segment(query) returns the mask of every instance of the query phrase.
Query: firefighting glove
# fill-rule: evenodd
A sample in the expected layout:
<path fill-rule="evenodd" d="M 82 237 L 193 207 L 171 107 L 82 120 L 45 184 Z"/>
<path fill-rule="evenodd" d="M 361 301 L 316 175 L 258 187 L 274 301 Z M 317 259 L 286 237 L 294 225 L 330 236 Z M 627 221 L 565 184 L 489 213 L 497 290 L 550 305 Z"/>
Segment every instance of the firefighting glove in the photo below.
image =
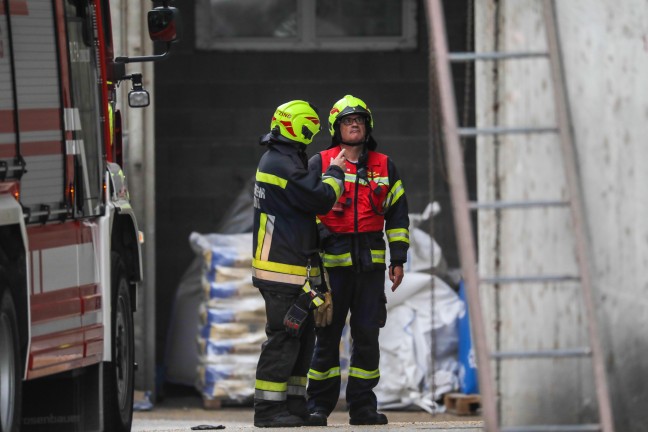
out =
<path fill-rule="evenodd" d="M 333 311 L 333 306 L 331 292 L 327 291 L 324 295 L 324 303 L 313 312 L 316 327 L 324 327 L 330 325 L 332 321 Z"/>
<path fill-rule="evenodd" d="M 324 303 L 319 307 L 313 311 L 314 319 L 316 327 L 324 327 L 330 325 L 332 321 L 333 309 L 332 294 L 328 286 L 328 274 L 323 266 L 320 263 L 320 268 L 322 276 L 322 282 L 318 289 L 319 292 L 324 293 Z"/>
<path fill-rule="evenodd" d="M 285 315 L 284 320 L 284 326 L 288 334 L 294 337 L 298 337 L 308 317 L 309 310 L 320 307 L 324 302 L 324 295 L 310 287 L 310 284 L 307 280 L 302 288 L 304 292 L 300 295 Z"/>

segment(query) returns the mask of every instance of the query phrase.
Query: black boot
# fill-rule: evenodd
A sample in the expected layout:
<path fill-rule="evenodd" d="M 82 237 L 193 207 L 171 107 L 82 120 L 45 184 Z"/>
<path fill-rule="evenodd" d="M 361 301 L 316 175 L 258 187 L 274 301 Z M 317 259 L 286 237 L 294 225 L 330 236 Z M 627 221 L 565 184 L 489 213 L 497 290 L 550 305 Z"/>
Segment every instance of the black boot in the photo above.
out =
<path fill-rule="evenodd" d="M 299 427 L 305 424 L 304 420 L 300 417 L 287 413 L 280 413 L 271 418 L 265 419 L 254 419 L 254 426 L 259 427 L 266 427 L 270 428 L 275 427 Z"/>
<path fill-rule="evenodd" d="M 351 415 L 349 422 L 350 425 L 383 425 L 388 424 L 388 420 L 385 415 L 374 410 L 369 408 L 367 408 Z"/>
<path fill-rule="evenodd" d="M 305 423 L 305 426 L 327 426 L 327 416 L 324 412 L 320 411 L 316 411 L 311 413 Z"/>

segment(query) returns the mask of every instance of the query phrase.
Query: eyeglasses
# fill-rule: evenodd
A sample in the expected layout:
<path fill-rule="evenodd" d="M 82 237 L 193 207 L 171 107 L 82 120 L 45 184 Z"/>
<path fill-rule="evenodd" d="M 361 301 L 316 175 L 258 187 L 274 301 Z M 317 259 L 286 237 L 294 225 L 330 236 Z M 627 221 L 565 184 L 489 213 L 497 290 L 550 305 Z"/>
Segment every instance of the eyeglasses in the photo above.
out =
<path fill-rule="evenodd" d="M 341 123 L 346 126 L 349 126 L 355 123 L 359 125 L 364 125 L 366 122 L 366 118 L 363 116 L 360 116 L 356 117 L 345 117 L 341 119 Z"/>

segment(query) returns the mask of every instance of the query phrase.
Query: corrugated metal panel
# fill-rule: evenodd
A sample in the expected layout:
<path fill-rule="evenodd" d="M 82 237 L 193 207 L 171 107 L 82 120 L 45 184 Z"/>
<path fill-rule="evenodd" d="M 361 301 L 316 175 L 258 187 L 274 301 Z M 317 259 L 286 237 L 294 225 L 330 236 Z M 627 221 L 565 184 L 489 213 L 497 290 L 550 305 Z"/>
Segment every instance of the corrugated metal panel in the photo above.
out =
<path fill-rule="evenodd" d="M 49 118 L 44 128 L 32 119 L 22 118 L 21 112 L 27 115 L 26 110 L 43 110 L 54 109 L 62 112 L 60 104 L 60 91 L 57 52 L 52 1 L 32 0 L 27 3 L 28 15 L 11 15 L 14 50 L 18 107 L 20 122 L 20 140 L 26 162 L 27 172 L 22 178 L 21 187 L 21 200 L 23 205 L 36 208 L 43 204 L 51 205 L 54 210 L 63 201 L 64 191 L 64 147 L 55 145 L 38 146 L 38 143 L 63 141 L 63 133 L 59 126 Z M 37 155 L 27 153 L 27 148 L 38 148 Z M 49 111 L 50 118 L 53 111 Z"/>
<path fill-rule="evenodd" d="M 13 107 L 12 100 L 13 100 L 11 83 L 11 73 L 9 60 L 8 39 L 2 35 L 6 35 L 6 25 L 0 16 L 0 43 L 2 46 L 0 49 L 0 109 L 10 109 Z"/>
<path fill-rule="evenodd" d="M 24 206 L 32 206 L 40 204 L 51 204 L 57 206 L 63 199 L 64 192 L 63 185 L 63 155 L 51 155 L 47 156 L 34 156 L 25 158 L 29 172 L 23 178 L 21 185 L 21 200 Z"/>
<path fill-rule="evenodd" d="M 14 128 L 12 122 L 13 100 L 12 74 L 11 74 L 9 38 L 7 37 L 8 33 L 7 16 L 4 12 L 4 4 L 0 3 L 0 36 L 0 159 L 8 161 L 12 159 L 15 152 L 15 141 Z"/>

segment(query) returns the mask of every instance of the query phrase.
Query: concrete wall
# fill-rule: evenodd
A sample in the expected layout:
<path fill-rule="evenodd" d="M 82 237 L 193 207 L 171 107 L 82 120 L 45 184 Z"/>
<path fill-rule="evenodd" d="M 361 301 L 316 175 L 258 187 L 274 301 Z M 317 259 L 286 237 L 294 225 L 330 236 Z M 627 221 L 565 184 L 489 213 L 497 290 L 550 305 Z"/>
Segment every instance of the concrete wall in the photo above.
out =
<path fill-rule="evenodd" d="M 155 167 L 154 163 L 155 145 L 154 122 L 154 105 L 141 109 L 131 109 L 128 105 L 128 92 L 131 87 L 129 80 L 119 86 L 118 109 L 121 111 L 124 149 L 124 170 L 126 174 L 132 204 L 137 218 L 139 230 L 144 233 L 145 242 L 142 246 L 143 280 L 138 286 L 137 311 L 134 316 L 135 324 L 135 357 L 138 367 L 135 377 L 136 388 L 142 390 L 155 390 L 155 254 L 155 183 L 154 179 Z M 148 35 L 146 17 L 147 11 L 154 6 L 152 2 L 134 2 L 126 0 L 111 1 L 111 12 L 115 56 L 137 56 L 153 54 L 153 44 Z M 150 62 L 126 64 L 126 73 L 142 73 L 144 88 L 152 92 L 154 80 L 154 65 Z"/>
<path fill-rule="evenodd" d="M 422 0 L 418 2 L 418 48 L 407 51 L 348 52 L 225 52 L 196 50 L 194 42 L 195 1 L 185 0 L 176 4 L 183 16 L 183 36 L 169 60 L 155 64 L 156 167 L 157 303 L 157 347 L 158 363 L 162 362 L 174 294 L 183 272 L 188 268 L 194 256 L 187 240 L 191 231 L 207 233 L 216 231 L 223 215 L 255 171 L 258 160 L 264 150 L 257 143 L 258 137 L 268 131 L 271 116 L 278 104 L 293 99 L 306 99 L 319 107 L 324 119 L 333 103 L 347 93 L 363 98 L 374 112 L 375 134 L 380 150 L 392 156 L 398 167 L 408 194 L 411 211 L 421 212 L 429 200 L 430 158 L 428 147 L 428 68 L 427 33 Z M 437 165 L 434 170 L 435 198 L 441 202 L 444 212 L 435 220 L 437 237 L 452 266 L 457 264 L 448 192 L 444 171 Z M 454 35 L 453 46 L 456 50 L 465 50 L 466 1 L 448 1 L 449 26 Z M 325 149 L 330 141 L 329 133 L 322 131 L 310 146 L 309 154 Z M 466 152 L 469 168 L 474 169 L 474 151 L 470 149 Z M 456 85 L 460 95 L 464 88 L 460 67 Z M 437 160 L 441 154 L 435 150 L 432 156 Z"/>
<path fill-rule="evenodd" d="M 648 220 L 645 216 L 648 205 L 648 172 L 644 167 L 648 154 L 648 5 L 644 0 L 613 2 L 605 0 L 573 0 L 556 3 L 575 132 L 593 262 L 593 278 L 617 431 L 646 431 L 648 389 L 643 383 L 648 375 L 648 363 L 642 358 L 648 347 L 642 326 L 648 324 L 647 306 L 648 278 L 643 271 L 648 261 Z M 491 347 L 496 350 L 533 350 L 587 345 L 580 298 L 575 284 L 483 287 Z M 590 360 L 507 360 L 493 366 L 502 396 L 500 405 L 505 425 L 597 421 Z M 479 222 L 480 274 L 493 275 L 576 273 L 569 213 L 563 209 L 480 213 Z M 568 196 L 557 138 L 553 135 L 535 136 L 527 135 L 478 140 L 478 187 L 480 200 L 564 199 Z M 480 125 L 543 126 L 553 125 L 552 87 L 545 59 L 480 64 L 477 68 L 477 120 Z M 531 0 L 476 2 L 476 49 L 484 51 L 545 50 L 545 38 L 540 1 Z"/>

